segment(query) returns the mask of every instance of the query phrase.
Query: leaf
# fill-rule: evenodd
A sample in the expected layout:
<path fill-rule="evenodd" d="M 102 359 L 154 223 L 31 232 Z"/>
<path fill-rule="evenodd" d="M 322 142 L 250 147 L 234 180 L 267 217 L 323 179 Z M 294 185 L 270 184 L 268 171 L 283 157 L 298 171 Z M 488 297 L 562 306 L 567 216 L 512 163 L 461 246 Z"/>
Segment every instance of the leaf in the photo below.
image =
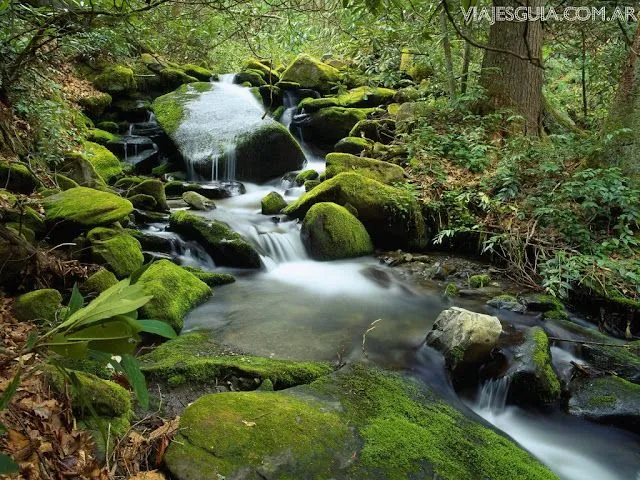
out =
<path fill-rule="evenodd" d="M 0 474 L 4 475 L 11 474 L 19 472 L 19 467 L 17 463 L 10 457 L 4 453 L 0 453 Z"/>
<path fill-rule="evenodd" d="M 18 371 L 13 378 L 0 398 L 0 411 L 5 409 L 9 404 L 12 398 L 16 392 L 18 387 L 20 383 L 20 371 Z"/>
<path fill-rule="evenodd" d="M 73 287 L 71 297 L 68 305 L 69 311 L 68 316 L 72 315 L 83 307 L 84 303 L 84 299 L 77 286 L 76 282 Z"/>
<path fill-rule="evenodd" d="M 137 283 L 139 279 L 142 275 L 153 263 L 154 262 L 150 262 L 132 273 L 129 279 L 131 284 L 133 285 Z"/>
<path fill-rule="evenodd" d="M 127 354 L 132 354 L 135 350 L 139 339 L 136 335 L 135 337 L 131 337 L 120 339 L 98 340 L 89 342 L 89 348 L 95 351 L 101 351 L 110 354 L 116 354 L 120 355 Z"/>
<path fill-rule="evenodd" d="M 145 410 L 149 408 L 149 396 L 144 376 L 140 369 L 139 365 L 136 359 L 130 355 L 123 355 L 120 364 L 125 372 L 126 376 L 137 399 L 141 407 Z"/>
<path fill-rule="evenodd" d="M 152 333 L 169 339 L 173 339 L 177 337 L 177 335 L 173 328 L 167 323 L 159 320 L 138 320 L 138 323 L 141 324 L 143 332 Z"/>

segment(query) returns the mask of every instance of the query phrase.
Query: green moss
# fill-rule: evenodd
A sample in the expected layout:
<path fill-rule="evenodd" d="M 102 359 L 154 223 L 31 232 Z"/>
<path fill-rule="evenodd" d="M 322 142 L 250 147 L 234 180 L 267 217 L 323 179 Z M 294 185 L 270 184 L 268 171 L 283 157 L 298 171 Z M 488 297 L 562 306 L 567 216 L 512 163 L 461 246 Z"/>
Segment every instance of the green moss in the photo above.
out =
<path fill-rule="evenodd" d="M 103 146 L 118 139 L 118 136 L 111 133 L 107 131 L 98 129 L 99 128 L 93 128 L 95 129 L 90 129 L 87 135 L 87 139 L 92 142 L 96 143 Z"/>
<path fill-rule="evenodd" d="M 83 143 L 83 148 L 85 157 L 94 167 L 96 171 L 105 182 L 112 183 L 116 178 L 122 174 L 123 170 L 123 165 L 115 155 L 105 147 L 96 143 L 87 141 Z"/>
<path fill-rule="evenodd" d="M 98 94 L 85 97 L 78 99 L 78 103 L 87 114 L 94 117 L 97 117 L 103 114 L 106 109 L 110 106 L 112 101 L 112 97 L 107 93 L 98 93 Z"/>
<path fill-rule="evenodd" d="M 385 248 L 421 248 L 425 242 L 425 227 L 419 205 L 411 193 L 381 183 L 354 173 L 341 173 L 334 177 L 324 181 L 312 190 L 306 193 L 282 211 L 293 218 L 303 218 L 312 205 L 321 202 L 331 202 L 341 205 L 351 204 L 358 211 L 358 218 L 365 226 L 375 245 Z"/>
<path fill-rule="evenodd" d="M 319 176 L 318 172 L 312 169 L 308 169 L 303 171 L 296 175 L 295 179 L 295 183 L 300 186 L 304 184 L 307 180 L 314 180 L 318 178 Z"/>
<path fill-rule="evenodd" d="M 359 108 L 327 107 L 310 114 L 310 124 L 309 128 L 314 139 L 332 145 L 341 139 L 348 136 L 353 127 L 360 121 L 366 119 L 369 115 L 377 112 L 378 110 L 374 108 Z"/>
<path fill-rule="evenodd" d="M 281 82 L 290 82 L 299 84 L 302 88 L 311 88 L 319 91 L 323 93 L 329 92 L 332 87 L 340 78 L 340 72 L 335 68 L 323 63 L 316 59 L 306 54 L 300 54 L 282 74 L 281 78 Z"/>
<path fill-rule="evenodd" d="M 542 328 L 538 327 L 533 327 L 527 331 L 526 337 L 530 337 L 533 339 L 534 347 L 532 358 L 536 372 L 537 379 L 540 384 L 537 390 L 540 394 L 542 403 L 550 403 L 560 398 L 561 390 L 561 385 L 553 368 L 550 354 L 548 337 Z"/>
<path fill-rule="evenodd" d="M 316 99 L 314 98 L 305 98 L 299 103 L 299 108 L 303 108 L 308 112 L 316 111 L 322 108 L 333 106 L 337 106 L 349 108 L 376 107 L 391 102 L 395 94 L 395 90 L 385 88 L 369 87 L 363 86 L 351 90 L 335 97 L 328 97 Z"/>
<path fill-rule="evenodd" d="M 98 173 L 95 167 L 88 159 L 85 151 L 70 151 L 65 153 L 64 160 L 60 168 L 60 172 L 81 186 L 99 189 L 106 187 L 105 181 Z"/>
<path fill-rule="evenodd" d="M 187 312 L 208 298 L 211 294 L 211 289 L 203 282 L 191 273 L 167 260 L 161 260 L 154 263 L 144 271 L 137 282 L 144 286 L 145 293 L 154 297 L 139 310 L 144 318 L 163 320 L 168 323 L 178 332 L 183 328 L 183 318 Z"/>
<path fill-rule="evenodd" d="M 594 395 L 587 402 L 586 406 L 590 408 L 610 408 L 615 406 L 617 402 L 616 396 L 612 395 Z"/>
<path fill-rule="evenodd" d="M 13 312 L 16 318 L 21 321 L 34 321 L 40 323 L 45 323 L 52 324 L 56 322 L 58 312 L 61 308 L 62 298 L 61 294 L 55 289 L 41 289 L 23 294 L 16 298 L 13 307 Z"/>
<path fill-rule="evenodd" d="M 194 275 L 209 286 L 212 287 L 228 284 L 235 282 L 235 278 L 231 274 L 212 272 L 208 272 L 198 268 L 185 266 L 184 269 L 188 271 Z"/>
<path fill-rule="evenodd" d="M 404 181 L 404 170 L 399 166 L 386 162 L 345 153 L 331 153 L 326 156 L 326 170 L 325 174 L 327 179 L 332 178 L 338 174 L 346 172 L 357 173 L 368 178 L 390 185 Z"/>
<path fill-rule="evenodd" d="M 166 94 L 155 99 L 151 106 L 154 113 L 159 124 L 166 133 L 170 135 L 174 134 L 177 130 L 184 117 L 185 111 L 185 104 L 189 101 L 195 98 L 200 94 L 213 88 L 211 83 L 192 83 L 187 85 L 183 85 L 173 92 Z"/>
<path fill-rule="evenodd" d="M 104 269 L 100 269 L 100 270 L 88 277 L 86 281 L 82 284 L 81 289 L 83 292 L 88 293 L 92 292 L 101 293 L 117 283 L 118 281 L 115 275 L 111 271 Z"/>
<path fill-rule="evenodd" d="M 136 209 L 153 211 L 157 209 L 157 202 L 152 196 L 144 194 L 136 194 L 134 195 L 128 198 L 128 199 Z"/>
<path fill-rule="evenodd" d="M 640 395 L 640 386 L 615 376 L 603 376 L 595 378 L 586 378 L 578 377 L 572 380 L 569 387 L 571 395 L 568 404 L 568 410 L 570 414 L 590 418 L 608 423 L 614 422 L 625 428 L 633 428 L 631 419 L 640 417 L 640 408 L 637 401 Z"/>
<path fill-rule="evenodd" d="M 0 185 L 10 191 L 19 193 L 30 194 L 40 185 L 40 182 L 32 175 L 27 166 L 18 162 L 8 162 L 0 160 Z"/>
<path fill-rule="evenodd" d="M 444 293 L 445 297 L 453 297 L 458 295 L 459 290 L 456 284 L 454 283 L 449 283 L 446 287 Z"/>
<path fill-rule="evenodd" d="M 116 66 L 105 69 L 106 70 L 95 78 L 94 84 L 98 90 L 112 94 L 118 94 L 129 93 L 135 91 L 137 86 L 133 70 L 124 66 Z"/>
<path fill-rule="evenodd" d="M 239 84 L 243 84 L 247 83 L 253 87 L 258 87 L 266 85 L 267 83 L 264 79 L 261 72 L 254 70 L 245 70 L 235 75 L 234 82 Z M 260 95 L 258 100 L 262 101 L 262 97 Z"/>
<path fill-rule="evenodd" d="M 142 194 L 153 197 L 156 202 L 158 211 L 169 211 L 165 191 L 165 186 L 161 181 L 154 179 L 148 179 L 150 180 L 145 180 L 130 188 L 127 196 L 132 196 Z"/>
<path fill-rule="evenodd" d="M 186 75 L 196 78 L 198 81 L 205 82 L 209 81 L 214 75 L 212 71 L 206 68 L 193 64 L 186 64 L 182 65 L 182 69 Z"/>
<path fill-rule="evenodd" d="M 93 259 L 96 263 L 105 264 L 120 278 L 128 276 L 143 266 L 144 258 L 139 241 L 124 231 L 115 229 L 100 227 L 92 229 L 87 235 Z"/>
<path fill-rule="evenodd" d="M 251 70 L 260 72 L 263 78 L 267 81 L 272 84 L 276 83 L 280 77 L 278 73 L 267 65 L 256 59 L 250 59 L 244 66 L 243 70 Z"/>
<path fill-rule="evenodd" d="M 62 191 L 63 190 L 68 190 L 79 186 L 78 183 L 66 176 L 61 174 L 55 174 L 54 177 L 56 182 Z"/>
<path fill-rule="evenodd" d="M 119 126 L 116 122 L 110 121 L 102 121 L 97 124 L 96 127 L 97 128 L 110 133 L 115 134 L 119 133 Z"/>
<path fill-rule="evenodd" d="M 543 312 L 542 317 L 543 320 L 568 320 L 569 317 L 567 312 L 563 310 L 548 310 L 550 311 Z"/>
<path fill-rule="evenodd" d="M 141 183 L 146 179 L 142 177 L 125 177 L 118 180 L 114 185 L 114 187 L 126 190 L 128 190 Z"/>
<path fill-rule="evenodd" d="M 200 194 L 196 192 L 191 191 L 187 191 L 182 194 L 182 198 L 184 202 L 188 205 L 194 210 L 206 211 L 208 210 L 215 209 L 216 207 L 215 203 L 211 200 Z"/>
<path fill-rule="evenodd" d="M 278 192 L 273 191 L 262 198 L 261 203 L 261 208 L 262 214 L 267 215 L 275 215 L 279 214 L 281 210 L 287 206 L 287 203 L 284 199 Z"/>
<path fill-rule="evenodd" d="M 305 193 L 310 191 L 321 183 L 319 180 L 308 180 L 304 182 Z"/>
<path fill-rule="evenodd" d="M 343 207 L 329 202 L 320 202 L 312 206 L 304 217 L 301 233 L 303 243 L 313 258 L 319 260 L 331 260 L 361 256 L 373 253 L 373 244 L 363 224 Z"/>
<path fill-rule="evenodd" d="M 181 69 L 177 68 L 165 68 L 158 72 L 159 79 L 166 92 L 166 89 L 174 89 L 184 84 L 196 83 L 199 82 L 199 79 L 193 76 L 189 75 Z"/>
<path fill-rule="evenodd" d="M 349 153 L 355 155 L 359 155 L 366 149 L 370 147 L 373 143 L 369 140 L 365 138 L 359 137 L 345 137 L 340 140 L 335 144 L 334 149 L 337 152 Z"/>
<path fill-rule="evenodd" d="M 375 142 L 389 143 L 391 141 L 395 138 L 395 121 L 391 119 L 386 118 L 382 119 L 364 119 L 357 122 L 349 132 L 349 137 L 363 137 Z"/>
<path fill-rule="evenodd" d="M 43 200 L 47 222 L 54 222 L 67 221 L 87 226 L 98 226 L 111 224 L 120 220 L 128 215 L 134 210 L 130 202 L 116 195 L 84 187 L 76 187 L 48 197 Z"/>
<path fill-rule="evenodd" d="M 489 275 L 487 274 L 479 274 L 477 275 L 472 275 L 469 279 L 469 284 L 471 288 L 481 288 L 489 285 L 489 284 L 491 280 Z"/>
<path fill-rule="evenodd" d="M 20 225 L 20 223 L 14 222 L 6 222 L 6 227 L 12 230 L 17 235 L 21 236 L 28 242 L 35 245 L 36 237 L 35 232 L 31 229 L 24 225 Z"/>
<path fill-rule="evenodd" d="M 170 216 L 170 229 L 199 242 L 212 257 L 217 266 L 233 266 L 243 268 L 260 268 L 261 264 L 260 257 L 253 247 L 240 235 L 232 230 L 224 223 L 217 221 L 209 221 L 185 211 L 177 211 Z"/>

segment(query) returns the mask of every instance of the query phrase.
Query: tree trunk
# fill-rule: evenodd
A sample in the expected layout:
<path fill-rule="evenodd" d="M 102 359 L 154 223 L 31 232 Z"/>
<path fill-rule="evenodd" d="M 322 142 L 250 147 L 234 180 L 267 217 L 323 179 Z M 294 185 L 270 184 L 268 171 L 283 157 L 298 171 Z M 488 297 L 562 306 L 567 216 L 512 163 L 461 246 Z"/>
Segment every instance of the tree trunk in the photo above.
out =
<path fill-rule="evenodd" d="M 526 135 L 539 136 L 543 106 L 542 97 L 543 73 L 541 59 L 541 52 L 543 39 L 541 22 L 496 21 L 490 28 L 488 45 L 490 49 L 486 50 L 482 66 L 481 85 L 485 88 L 488 99 L 487 110 L 493 110 L 503 108 L 511 108 L 524 118 L 523 130 Z M 533 9 L 543 7 L 544 0 L 527 0 L 523 3 L 515 0 L 493 0 L 494 7 L 508 7 L 527 6 Z"/>
<path fill-rule="evenodd" d="M 447 15 L 443 7 L 440 12 L 440 16 L 443 39 L 442 38 L 444 52 L 448 86 L 450 99 L 454 99 L 456 92 L 456 84 L 453 66 L 451 46 L 450 40 L 447 27 Z"/>
<path fill-rule="evenodd" d="M 615 134 L 609 144 L 606 145 L 600 159 L 603 166 L 619 166 L 625 174 L 636 181 L 640 180 L 640 63 L 639 59 L 640 53 L 640 27 L 637 26 L 632 45 L 628 52 L 623 68 L 617 92 L 615 96 L 605 124 L 605 134 L 609 135 L 621 129 L 629 129 L 628 132 Z"/>

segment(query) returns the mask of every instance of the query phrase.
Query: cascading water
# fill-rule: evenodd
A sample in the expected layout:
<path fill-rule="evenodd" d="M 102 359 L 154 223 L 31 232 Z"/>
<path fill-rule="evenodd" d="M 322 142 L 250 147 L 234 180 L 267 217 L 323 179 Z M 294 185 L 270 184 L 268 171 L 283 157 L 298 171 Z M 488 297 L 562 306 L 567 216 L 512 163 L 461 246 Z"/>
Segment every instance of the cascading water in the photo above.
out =
<path fill-rule="evenodd" d="M 491 379 L 484 383 L 481 388 L 477 403 L 479 409 L 497 412 L 504 410 L 506 403 L 509 388 L 511 380 L 509 376 L 505 376 L 497 379 Z"/>

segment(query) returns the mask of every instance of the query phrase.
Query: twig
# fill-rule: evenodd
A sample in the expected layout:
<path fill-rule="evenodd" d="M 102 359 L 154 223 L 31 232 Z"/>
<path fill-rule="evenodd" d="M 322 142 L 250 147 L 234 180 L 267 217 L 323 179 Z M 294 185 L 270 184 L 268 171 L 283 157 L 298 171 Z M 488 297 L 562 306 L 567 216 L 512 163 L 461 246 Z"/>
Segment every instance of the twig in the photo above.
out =
<path fill-rule="evenodd" d="M 628 344 L 614 344 L 603 342 L 586 341 L 578 340 L 566 339 L 555 337 L 549 336 L 549 340 L 564 342 L 580 344 L 591 345 L 605 346 L 625 348 L 629 348 L 631 346 Z"/>
<path fill-rule="evenodd" d="M 365 348 L 366 340 L 366 336 L 368 333 L 376 328 L 376 324 L 382 320 L 383 319 L 377 319 L 371 323 L 368 329 L 363 333 L 362 340 L 362 351 L 365 358 L 369 358 L 366 352 L 366 346 Z"/>

